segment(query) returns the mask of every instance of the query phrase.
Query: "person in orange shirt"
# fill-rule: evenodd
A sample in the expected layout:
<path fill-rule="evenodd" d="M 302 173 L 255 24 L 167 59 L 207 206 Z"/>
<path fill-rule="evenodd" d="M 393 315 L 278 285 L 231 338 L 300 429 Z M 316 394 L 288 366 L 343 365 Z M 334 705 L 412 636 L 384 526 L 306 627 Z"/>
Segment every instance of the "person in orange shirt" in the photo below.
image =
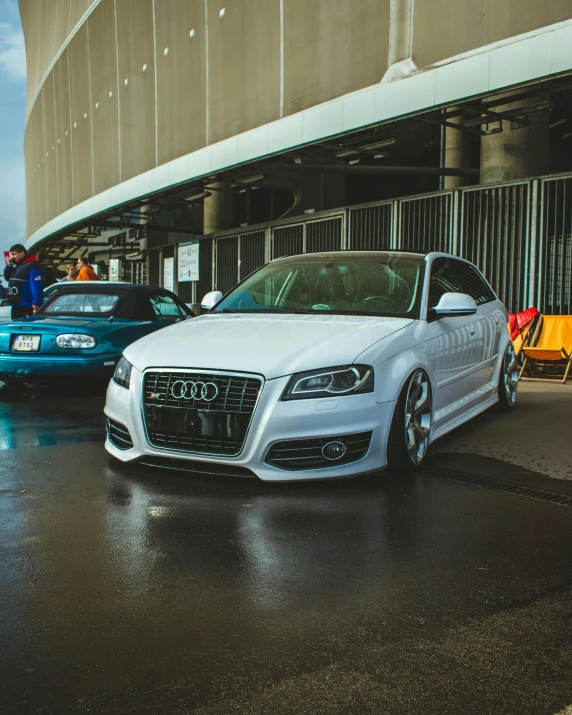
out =
<path fill-rule="evenodd" d="M 91 267 L 87 259 L 82 257 L 77 260 L 77 268 L 79 272 L 76 281 L 87 281 L 100 280 L 99 277 Z"/>

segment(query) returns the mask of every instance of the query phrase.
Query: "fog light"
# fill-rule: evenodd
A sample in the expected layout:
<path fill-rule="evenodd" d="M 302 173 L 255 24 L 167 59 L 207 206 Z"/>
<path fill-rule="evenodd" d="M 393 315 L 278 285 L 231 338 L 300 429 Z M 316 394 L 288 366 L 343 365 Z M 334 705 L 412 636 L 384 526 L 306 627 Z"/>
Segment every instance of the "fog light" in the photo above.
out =
<path fill-rule="evenodd" d="M 322 454 L 324 458 L 330 461 L 335 461 L 340 459 L 346 454 L 347 448 L 343 442 L 339 441 L 332 441 L 323 446 L 322 450 Z"/>

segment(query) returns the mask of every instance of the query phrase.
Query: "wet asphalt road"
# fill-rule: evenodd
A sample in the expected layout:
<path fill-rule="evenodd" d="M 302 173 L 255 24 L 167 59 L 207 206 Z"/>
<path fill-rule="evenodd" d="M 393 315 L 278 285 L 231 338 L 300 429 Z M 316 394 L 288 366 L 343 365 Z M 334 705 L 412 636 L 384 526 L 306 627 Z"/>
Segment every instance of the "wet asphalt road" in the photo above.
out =
<path fill-rule="evenodd" d="M 552 715 L 572 705 L 572 509 L 469 486 L 424 472 L 411 477 L 380 477 L 318 484 L 269 485 L 249 480 L 215 480 L 138 467 L 125 467 L 111 460 L 103 449 L 102 399 L 61 394 L 32 400 L 0 401 L 0 713 L 87 713 L 314 714 L 318 713 Z M 505 417 L 488 416 L 446 440 L 446 454 L 433 453 L 429 466 L 451 465 L 470 472 L 546 485 L 547 479 L 500 461 L 455 452 L 455 445 Z M 554 481 L 554 488 L 572 493 L 572 482 Z M 523 415 L 533 397 L 522 395 Z"/>

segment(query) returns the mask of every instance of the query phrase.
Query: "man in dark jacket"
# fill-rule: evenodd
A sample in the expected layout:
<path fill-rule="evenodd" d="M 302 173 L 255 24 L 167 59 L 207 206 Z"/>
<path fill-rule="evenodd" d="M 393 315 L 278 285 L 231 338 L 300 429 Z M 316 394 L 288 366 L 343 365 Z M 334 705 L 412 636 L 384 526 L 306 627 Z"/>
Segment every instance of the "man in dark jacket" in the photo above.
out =
<path fill-rule="evenodd" d="M 29 255 L 22 244 L 16 244 L 10 248 L 10 260 L 4 271 L 4 277 L 8 284 L 8 300 L 12 307 L 11 314 L 12 320 L 30 315 L 43 304 L 43 279 L 40 267 L 34 255 Z"/>
<path fill-rule="evenodd" d="M 47 255 L 45 251 L 39 251 L 36 255 L 36 259 L 39 264 L 43 279 L 43 285 L 44 289 L 57 282 L 57 277 L 55 271 L 53 267 L 46 263 Z"/>

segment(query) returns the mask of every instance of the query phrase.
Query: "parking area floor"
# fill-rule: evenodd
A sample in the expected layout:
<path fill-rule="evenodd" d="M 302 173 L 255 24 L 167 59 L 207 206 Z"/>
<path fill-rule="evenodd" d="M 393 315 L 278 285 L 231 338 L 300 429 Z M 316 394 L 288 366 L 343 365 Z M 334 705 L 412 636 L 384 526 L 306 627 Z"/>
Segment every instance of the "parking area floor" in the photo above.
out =
<path fill-rule="evenodd" d="M 571 387 L 528 383 L 520 390 L 518 411 L 512 415 L 485 414 L 434 445 L 425 469 L 408 477 L 384 475 L 338 482 L 271 485 L 252 480 L 211 479 L 116 463 L 103 450 L 102 398 L 60 395 L 0 401 L 0 713 L 195 713 L 201 715 L 395 713 L 546 715 L 567 712 L 572 703 L 572 558 L 572 508 L 462 483 L 438 475 L 443 470 L 486 476 L 572 495 Z"/>
<path fill-rule="evenodd" d="M 504 463 L 559 479 L 572 480 L 572 379 L 565 385 L 560 382 L 548 382 L 524 381 L 519 384 L 518 406 L 514 414 L 497 415 L 491 420 L 489 414 L 482 415 L 435 443 L 431 453 L 461 453 L 478 455 L 498 460 Z"/>

